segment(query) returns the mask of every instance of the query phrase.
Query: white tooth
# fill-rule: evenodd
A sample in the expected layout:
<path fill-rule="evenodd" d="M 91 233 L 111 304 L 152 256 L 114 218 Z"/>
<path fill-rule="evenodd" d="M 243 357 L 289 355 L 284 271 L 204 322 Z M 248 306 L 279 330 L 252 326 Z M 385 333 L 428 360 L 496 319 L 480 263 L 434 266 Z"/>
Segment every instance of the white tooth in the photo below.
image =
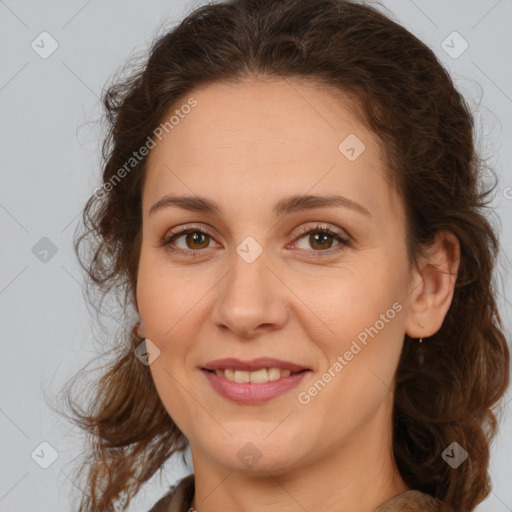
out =
<path fill-rule="evenodd" d="M 226 369 L 222 370 L 218 369 L 214 372 L 219 376 L 223 376 L 228 380 L 240 383 L 264 383 L 268 381 L 274 381 L 283 378 L 289 377 L 291 374 L 291 370 L 281 370 L 275 366 L 271 368 L 263 368 L 252 372 L 241 370 Z"/>
<path fill-rule="evenodd" d="M 250 381 L 249 377 L 249 373 L 250 372 L 246 371 L 235 370 L 234 374 L 234 378 L 235 382 L 240 383 L 246 383 Z"/>
<path fill-rule="evenodd" d="M 259 370 L 250 372 L 250 382 L 255 383 L 263 383 L 268 381 L 268 373 L 266 369 L 261 369 Z"/>
<path fill-rule="evenodd" d="M 273 367 L 268 370 L 268 378 L 270 381 L 277 380 L 281 377 L 281 371 L 277 368 Z"/>

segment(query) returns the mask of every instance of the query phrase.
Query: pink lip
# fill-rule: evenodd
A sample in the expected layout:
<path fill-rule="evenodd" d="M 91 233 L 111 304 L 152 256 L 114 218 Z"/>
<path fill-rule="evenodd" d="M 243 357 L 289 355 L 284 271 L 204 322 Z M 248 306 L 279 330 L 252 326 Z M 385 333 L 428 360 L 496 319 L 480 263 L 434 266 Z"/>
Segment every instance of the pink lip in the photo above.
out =
<path fill-rule="evenodd" d="M 288 377 L 283 377 L 277 380 L 264 383 L 235 383 L 202 368 L 202 371 L 215 391 L 225 398 L 243 404 L 255 404 L 265 402 L 275 398 L 298 385 L 299 383 L 309 371 L 304 371 L 299 373 L 293 374 Z M 237 369 L 242 369 L 238 365 Z M 275 368 L 280 366 L 274 365 Z M 258 368 L 262 368 L 261 364 Z M 270 366 L 262 367 L 274 367 Z"/>
<path fill-rule="evenodd" d="M 276 367 L 282 370 L 289 370 L 292 372 L 299 372 L 308 368 L 304 366 L 301 366 L 291 362 L 267 357 L 262 357 L 248 361 L 244 361 L 234 358 L 229 358 L 214 360 L 204 365 L 203 368 L 209 370 L 226 369 L 250 371 L 254 371 L 259 369 Z"/>

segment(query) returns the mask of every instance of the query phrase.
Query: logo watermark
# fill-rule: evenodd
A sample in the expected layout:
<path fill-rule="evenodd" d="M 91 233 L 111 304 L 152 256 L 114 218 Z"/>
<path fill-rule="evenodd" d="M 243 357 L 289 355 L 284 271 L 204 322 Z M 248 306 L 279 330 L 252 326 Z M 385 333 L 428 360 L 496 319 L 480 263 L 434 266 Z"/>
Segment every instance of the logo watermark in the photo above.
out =
<path fill-rule="evenodd" d="M 133 168 L 148 155 L 150 150 L 156 146 L 155 138 L 161 141 L 164 133 L 169 133 L 185 116 L 191 112 L 191 109 L 197 105 L 197 100 L 192 97 L 178 109 L 175 109 L 174 112 L 165 123 L 161 123 L 152 133 L 152 135 L 148 136 L 145 143 L 136 151 L 133 152 L 131 157 L 116 172 L 107 182 L 95 188 L 92 194 L 97 198 L 111 191 L 126 175 L 130 173 Z"/>
<path fill-rule="evenodd" d="M 303 391 L 298 394 L 298 400 L 302 405 L 306 405 L 325 388 L 327 384 L 333 380 L 341 371 L 367 344 L 369 335 L 373 339 L 396 315 L 396 313 L 400 312 L 403 308 L 399 302 L 395 302 L 385 313 L 381 314 L 378 320 L 371 326 L 366 328 L 358 334 L 357 339 L 363 346 L 362 348 L 355 339 L 352 341 L 349 350 L 345 351 L 343 355 L 338 355 L 335 361 L 307 391 Z"/>

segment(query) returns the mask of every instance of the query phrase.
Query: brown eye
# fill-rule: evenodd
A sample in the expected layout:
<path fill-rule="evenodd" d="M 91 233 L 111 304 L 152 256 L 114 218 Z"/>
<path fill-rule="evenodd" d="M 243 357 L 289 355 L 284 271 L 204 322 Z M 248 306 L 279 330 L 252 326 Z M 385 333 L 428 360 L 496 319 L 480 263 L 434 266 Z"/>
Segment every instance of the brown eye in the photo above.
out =
<path fill-rule="evenodd" d="M 328 249 L 332 246 L 333 240 L 333 235 L 323 232 L 318 232 L 309 235 L 309 242 L 312 248 L 323 250 Z"/>
<path fill-rule="evenodd" d="M 331 253 L 342 249 L 350 244 L 349 240 L 345 238 L 339 233 L 327 227 L 317 226 L 315 227 L 302 229 L 299 237 L 296 243 L 301 250 L 305 250 L 318 256 L 324 253 Z M 306 240 L 308 247 L 300 247 L 299 243 L 302 239 Z M 338 242 L 333 245 L 334 241 Z"/>
<path fill-rule="evenodd" d="M 342 250 L 346 247 L 350 246 L 350 241 L 340 233 L 327 227 L 319 226 L 311 228 L 302 228 L 294 245 L 305 239 L 309 247 L 305 248 L 299 247 L 300 251 L 308 253 L 308 256 L 319 256 L 328 255 Z M 210 242 L 215 240 L 212 236 L 198 228 L 193 227 L 189 227 L 170 234 L 162 239 L 159 245 L 172 253 L 193 257 L 204 255 L 204 250 L 210 248 Z M 333 244 L 334 240 L 338 243 Z"/>
<path fill-rule="evenodd" d="M 185 241 L 187 248 L 194 249 L 201 249 L 207 247 L 209 242 L 209 235 L 198 231 L 194 231 L 188 233 L 184 235 L 185 237 Z"/>
<path fill-rule="evenodd" d="M 194 252 L 198 252 L 209 247 L 209 244 L 212 238 L 210 235 L 198 229 L 188 228 L 171 234 L 163 239 L 159 244 L 172 252 L 193 254 Z"/>

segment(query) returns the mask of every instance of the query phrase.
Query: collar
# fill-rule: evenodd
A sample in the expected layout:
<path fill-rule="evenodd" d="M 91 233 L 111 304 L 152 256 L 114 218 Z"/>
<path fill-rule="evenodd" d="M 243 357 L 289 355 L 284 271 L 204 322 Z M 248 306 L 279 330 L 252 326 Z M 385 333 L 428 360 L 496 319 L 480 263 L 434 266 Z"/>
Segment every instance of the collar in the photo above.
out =
<path fill-rule="evenodd" d="M 399 494 L 377 507 L 373 512 L 439 512 L 439 501 L 435 499 L 431 496 L 420 491 L 410 489 Z M 195 488 L 194 473 L 183 478 L 171 487 L 167 494 L 162 497 L 151 509 L 149 512 L 198 512 L 191 509 L 191 503 L 194 496 Z"/>

